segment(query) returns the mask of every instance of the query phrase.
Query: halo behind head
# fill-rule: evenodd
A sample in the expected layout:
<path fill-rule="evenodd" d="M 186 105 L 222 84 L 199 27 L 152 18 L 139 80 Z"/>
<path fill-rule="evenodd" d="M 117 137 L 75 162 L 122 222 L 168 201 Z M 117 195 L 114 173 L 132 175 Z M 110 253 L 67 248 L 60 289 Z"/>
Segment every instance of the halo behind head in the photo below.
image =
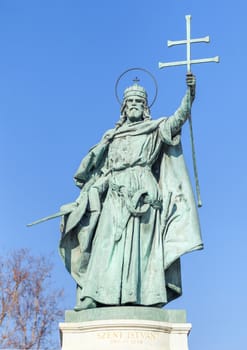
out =
<path fill-rule="evenodd" d="M 120 105 L 122 105 L 122 101 L 119 97 L 118 90 L 118 86 L 120 81 L 125 74 L 131 71 L 138 70 L 138 71 L 142 71 L 149 75 L 153 81 L 155 86 L 155 95 L 152 102 L 148 107 L 150 108 L 154 103 L 157 97 L 158 90 L 158 86 L 156 80 L 152 74 L 148 71 L 146 69 L 140 68 L 130 68 L 122 73 L 117 80 L 115 86 L 115 93 L 117 100 L 118 101 Z M 147 93 L 145 89 L 141 86 L 136 83 L 135 84 L 125 89 L 123 99 L 124 97 L 124 101 L 128 96 L 139 96 L 143 98 L 147 101 Z"/>

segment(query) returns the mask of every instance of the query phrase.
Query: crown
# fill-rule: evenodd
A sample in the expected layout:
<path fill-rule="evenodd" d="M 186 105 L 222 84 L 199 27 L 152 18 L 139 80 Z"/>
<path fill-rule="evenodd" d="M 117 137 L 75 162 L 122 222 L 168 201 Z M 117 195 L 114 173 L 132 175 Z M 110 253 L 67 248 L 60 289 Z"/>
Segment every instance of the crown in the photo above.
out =
<path fill-rule="evenodd" d="M 143 98 L 147 100 L 147 94 L 144 88 L 136 83 L 135 84 L 125 89 L 124 94 L 124 99 L 126 99 L 131 96 L 138 96 Z"/>

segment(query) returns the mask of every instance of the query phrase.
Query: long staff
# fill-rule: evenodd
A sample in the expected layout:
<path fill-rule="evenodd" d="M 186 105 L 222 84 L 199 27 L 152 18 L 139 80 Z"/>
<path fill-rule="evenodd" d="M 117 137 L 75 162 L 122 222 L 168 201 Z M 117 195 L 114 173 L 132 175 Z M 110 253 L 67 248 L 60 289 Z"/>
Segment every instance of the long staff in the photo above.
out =
<path fill-rule="evenodd" d="M 197 199 L 197 203 L 198 207 L 202 207 L 202 203 L 201 199 L 200 190 L 199 180 L 197 167 L 196 156 L 194 139 L 193 128 L 191 112 L 191 109 L 190 112 L 188 119 L 189 120 L 190 138 L 191 142 L 192 154 L 193 166 L 194 174 L 196 189 Z M 191 101 L 189 101 L 189 102 L 191 106 Z M 190 98 L 191 100 L 191 95 Z"/>
<path fill-rule="evenodd" d="M 190 27 L 191 15 L 186 15 L 186 40 L 172 41 L 168 40 L 167 45 L 169 47 L 177 45 L 186 44 L 187 56 L 186 60 L 182 61 L 171 62 L 165 63 L 159 63 L 159 68 L 162 68 L 175 66 L 186 65 L 187 67 L 187 74 L 191 74 L 191 70 L 190 68 L 191 64 L 195 64 L 213 62 L 219 63 L 219 55 L 211 58 L 197 59 L 191 60 L 191 43 L 200 43 L 202 42 L 209 43 L 209 36 L 201 38 L 191 39 L 191 32 Z M 189 117 L 190 137 L 191 141 L 192 153 L 193 165 L 196 188 L 198 207 L 202 207 L 202 201 L 201 201 L 199 181 L 196 161 L 195 148 L 193 131 L 191 111 Z M 189 101 L 191 107 L 191 101 Z"/>

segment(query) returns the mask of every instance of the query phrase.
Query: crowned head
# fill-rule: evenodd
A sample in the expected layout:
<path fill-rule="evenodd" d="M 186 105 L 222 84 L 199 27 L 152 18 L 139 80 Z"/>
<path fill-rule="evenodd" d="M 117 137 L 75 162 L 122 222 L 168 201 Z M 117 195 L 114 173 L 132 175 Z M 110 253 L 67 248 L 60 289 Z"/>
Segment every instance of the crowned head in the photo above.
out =
<path fill-rule="evenodd" d="M 151 119 L 149 111 L 147 97 L 147 93 L 144 88 L 135 82 L 133 85 L 125 89 L 123 99 L 121 110 L 120 123 L 118 121 L 117 125 L 121 125 L 125 122 L 133 122 L 150 120 Z"/>
<path fill-rule="evenodd" d="M 147 100 L 148 98 L 146 90 L 143 87 L 136 83 L 133 84 L 133 85 L 125 89 L 124 94 L 124 101 L 128 99 L 129 97 L 133 97 L 134 96 L 139 97 L 145 100 L 145 101 L 147 105 Z"/>

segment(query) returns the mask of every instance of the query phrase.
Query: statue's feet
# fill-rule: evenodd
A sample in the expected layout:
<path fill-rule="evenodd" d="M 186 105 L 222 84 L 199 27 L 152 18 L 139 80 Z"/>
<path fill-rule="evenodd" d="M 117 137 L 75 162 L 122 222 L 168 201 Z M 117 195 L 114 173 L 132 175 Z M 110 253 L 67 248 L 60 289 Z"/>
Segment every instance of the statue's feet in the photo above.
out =
<path fill-rule="evenodd" d="M 91 298 L 90 297 L 86 297 L 86 298 L 79 302 L 74 308 L 75 311 L 79 311 L 93 308 L 96 308 L 97 305 L 95 301 Z"/>

